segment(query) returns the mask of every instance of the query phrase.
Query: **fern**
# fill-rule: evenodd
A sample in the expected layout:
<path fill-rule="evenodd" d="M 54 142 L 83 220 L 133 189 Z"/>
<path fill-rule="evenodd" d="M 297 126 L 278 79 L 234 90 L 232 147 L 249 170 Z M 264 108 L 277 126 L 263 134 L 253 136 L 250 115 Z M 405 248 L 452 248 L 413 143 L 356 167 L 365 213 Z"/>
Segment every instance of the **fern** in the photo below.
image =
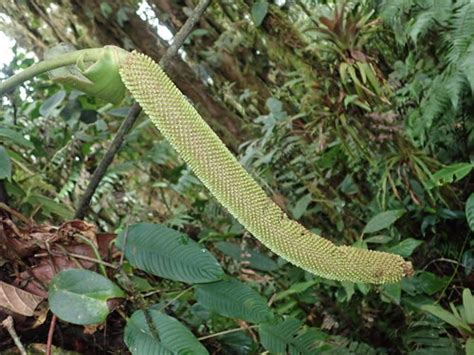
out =
<path fill-rule="evenodd" d="M 459 63 L 468 51 L 468 50 L 471 45 L 474 38 L 474 3 L 470 3 L 460 7 L 455 13 L 453 17 L 452 29 L 451 33 L 452 35 L 452 43 L 450 51 L 448 54 L 448 61 L 453 64 Z"/>

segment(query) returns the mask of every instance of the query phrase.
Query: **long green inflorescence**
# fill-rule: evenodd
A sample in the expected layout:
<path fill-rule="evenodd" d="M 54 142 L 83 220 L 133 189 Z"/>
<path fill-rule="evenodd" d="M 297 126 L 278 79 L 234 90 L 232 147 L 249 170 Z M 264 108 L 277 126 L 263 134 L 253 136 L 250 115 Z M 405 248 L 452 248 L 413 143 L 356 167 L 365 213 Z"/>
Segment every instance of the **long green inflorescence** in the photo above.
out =
<path fill-rule="evenodd" d="M 120 69 L 121 78 L 133 96 L 137 100 L 151 120 L 204 184 L 216 198 L 242 225 L 271 250 L 297 266 L 322 277 L 336 280 L 379 284 L 399 281 L 412 273 L 411 264 L 398 255 L 343 246 L 337 246 L 328 240 L 311 232 L 295 221 L 291 220 L 266 194 L 263 190 L 242 166 L 158 65 L 151 59 L 145 55 L 134 52 L 127 56 Z"/>

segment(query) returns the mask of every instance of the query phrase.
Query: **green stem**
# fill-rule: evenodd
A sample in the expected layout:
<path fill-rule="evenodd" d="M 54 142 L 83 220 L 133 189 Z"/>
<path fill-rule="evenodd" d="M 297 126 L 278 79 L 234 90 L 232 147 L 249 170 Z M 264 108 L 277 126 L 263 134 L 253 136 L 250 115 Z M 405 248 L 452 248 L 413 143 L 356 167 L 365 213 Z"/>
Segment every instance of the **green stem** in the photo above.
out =
<path fill-rule="evenodd" d="M 200 341 L 228 334 L 241 331 L 245 331 L 249 329 L 253 329 L 258 328 L 258 325 L 253 325 L 246 328 L 236 328 L 208 335 L 204 336 L 198 338 Z"/>
<path fill-rule="evenodd" d="M 51 70 L 68 65 L 75 64 L 80 57 L 83 56 L 84 61 L 95 61 L 99 60 L 101 55 L 103 52 L 103 48 L 95 48 L 91 49 L 85 49 L 63 54 L 56 57 L 39 62 L 14 75 L 1 83 L 0 84 L 0 96 L 2 96 L 11 89 L 32 78 L 38 75 Z"/>
<path fill-rule="evenodd" d="M 89 239 L 79 234 L 78 234 L 74 236 L 78 238 L 79 238 L 90 246 L 97 260 L 103 261 L 102 260 L 102 259 L 98 250 L 98 249 L 93 242 Z M 100 270 L 104 277 L 108 278 L 106 270 L 104 265 L 103 262 L 102 263 L 98 263 L 98 266 Z"/>

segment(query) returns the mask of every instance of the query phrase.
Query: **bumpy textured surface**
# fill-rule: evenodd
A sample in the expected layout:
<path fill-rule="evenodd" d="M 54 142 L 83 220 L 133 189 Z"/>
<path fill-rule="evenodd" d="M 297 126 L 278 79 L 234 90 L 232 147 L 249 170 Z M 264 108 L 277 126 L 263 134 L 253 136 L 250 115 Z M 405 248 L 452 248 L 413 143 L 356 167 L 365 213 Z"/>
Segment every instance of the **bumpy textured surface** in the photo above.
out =
<path fill-rule="evenodd" d="M 366 250 L 345 246 L 337 246 L 328 240 L 312 233 L 298 223 L 292 220 L 268 197 L 264 191 L 246 171 L 158 65 L 146 56 L 134 52 L 127 57 L 120 71 L 122 79 L 134 98 L 138 101 L 147 115 L 199 178 L 216 198 L 241 224 L 270 249 L 290 262 L 312 273 L 330 279 L 381 284 L 398 281 L 412 272 L 411 265 L 399 256 L 387 253 Z"/>

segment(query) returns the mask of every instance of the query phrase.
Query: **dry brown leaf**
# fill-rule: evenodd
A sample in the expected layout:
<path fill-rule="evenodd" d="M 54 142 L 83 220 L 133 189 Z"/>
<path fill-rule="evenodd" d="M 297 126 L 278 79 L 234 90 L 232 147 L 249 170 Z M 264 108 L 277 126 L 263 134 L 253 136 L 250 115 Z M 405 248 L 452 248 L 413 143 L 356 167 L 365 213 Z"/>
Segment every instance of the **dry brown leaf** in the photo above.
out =
<path fill-rule="evenodd" d="M 5 308 L 15 313 L 26 316 L 33 316 L 34 311 L 43 298 L 6 283 L 0 280 L 0 305 Z"/>

